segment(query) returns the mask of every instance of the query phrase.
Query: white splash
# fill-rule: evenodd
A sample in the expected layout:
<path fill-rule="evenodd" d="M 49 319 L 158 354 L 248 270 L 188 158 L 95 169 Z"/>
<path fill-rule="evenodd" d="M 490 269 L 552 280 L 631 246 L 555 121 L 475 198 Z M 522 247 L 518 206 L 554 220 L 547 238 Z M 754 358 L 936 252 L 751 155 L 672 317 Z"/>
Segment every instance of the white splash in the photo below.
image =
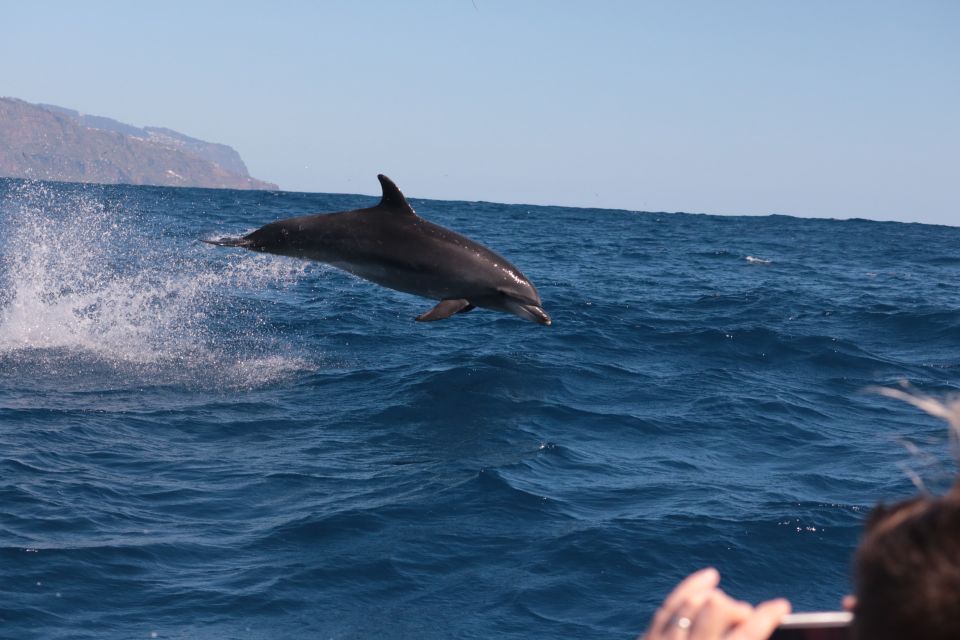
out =
<path fill-rule="evenodd" d="M 55 350 L 84 353 L 114 363 L 187 366 L 198 371 L 227 359 L 242 379 L 260 362 L 267 362 L 273 370 L 303 369 L 303 361 L 282 361 L 253 352 L 227 355 L 219 345 L 225 337 L 212 326 L 229 307 L 228 292 L 293 282 L 305 268 L 298 263 L 255 255 L 239 255 L 225 266 L 186 256 L 169 241 L 147 237 L 132 215 L 81 191 L 70 192 L 51 185 L 26 183 L 14 189 L 0 205 L 0 229 L 3 233 L 0 261 L 0 356 L 22 351 Z M 250 318 L 252 326 L 235 328 L 242 332 L 257 331 L 257 318 Z"/>
<path fill-rule="evenodd" d="M 770 264 L 771 260 L 761 258 L 750 255 L 746 256 L 746 261 L 752 264 Z"/>

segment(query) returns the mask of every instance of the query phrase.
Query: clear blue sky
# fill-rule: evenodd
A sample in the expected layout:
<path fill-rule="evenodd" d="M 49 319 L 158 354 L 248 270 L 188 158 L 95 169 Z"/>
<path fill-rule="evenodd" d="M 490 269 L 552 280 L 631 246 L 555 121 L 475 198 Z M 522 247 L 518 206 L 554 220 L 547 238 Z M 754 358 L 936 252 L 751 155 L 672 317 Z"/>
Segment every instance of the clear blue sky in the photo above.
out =
<path fill-rule="evenodd" d="M 57 104 L 139 125 L 163 125 L 200 138 L 230 144 L 241 153 L 253 175 L 292 190 L 375 194 L 377 172 L 389 174 L 413 197 L 738 214 L 781 213 L 809 217 L 862 217 L 960 225 L 960 2 L 951 1 L 607 1 L 437 0 L 433 2 L 202 2 L 38 2 L 0 3 L 0 95 Z"/>

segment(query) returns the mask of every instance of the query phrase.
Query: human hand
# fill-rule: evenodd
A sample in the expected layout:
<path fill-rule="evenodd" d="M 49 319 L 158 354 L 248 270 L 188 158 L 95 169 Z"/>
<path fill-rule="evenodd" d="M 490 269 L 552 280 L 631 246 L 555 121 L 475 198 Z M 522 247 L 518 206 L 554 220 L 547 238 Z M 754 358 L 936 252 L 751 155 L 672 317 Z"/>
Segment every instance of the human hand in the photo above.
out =
<path fill-rule="evenodd" d="M 733 600 L 718 588 L 720 577 L 716 569 L 708 568 L 694 573 L 686 578 L 675 588 L 656 612 L 646 633 L 641 636 L 641 640 L 762 640 L 768 638 L 783 617 L 790 612 L 790 603 L 784 599 L 771 600 L 754 607 L 746 603 Z"/>

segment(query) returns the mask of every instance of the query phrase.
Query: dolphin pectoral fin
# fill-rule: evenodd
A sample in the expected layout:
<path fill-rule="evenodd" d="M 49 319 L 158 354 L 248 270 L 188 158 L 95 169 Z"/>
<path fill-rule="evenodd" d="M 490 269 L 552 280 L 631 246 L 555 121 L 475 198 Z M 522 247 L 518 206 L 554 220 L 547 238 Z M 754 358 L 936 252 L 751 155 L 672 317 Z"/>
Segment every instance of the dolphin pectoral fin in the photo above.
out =
<path fill-rule="evenodd" d="M 445 319 L 455 314 L 465 312 L 471 311 L 474 307 L 467 299 L 448 299 L 440 301 L 437 305 L 427 312 L 417 317 L 415 321 L 425 322 Z"/>

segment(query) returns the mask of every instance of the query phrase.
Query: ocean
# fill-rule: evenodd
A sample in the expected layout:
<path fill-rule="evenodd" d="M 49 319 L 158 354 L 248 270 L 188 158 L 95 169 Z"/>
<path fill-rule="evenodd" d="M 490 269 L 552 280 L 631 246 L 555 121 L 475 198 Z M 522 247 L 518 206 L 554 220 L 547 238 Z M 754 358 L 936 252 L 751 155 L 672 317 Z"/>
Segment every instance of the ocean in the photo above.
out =
<path fill-rule="evenodd" d="M 346 195 L 80 185 L 0 179 L 0 638 L 18 638 L 633 638 L 676 580 L 704 565 L 720 569 L 726 591 L 750 602 L 783 594 L 800 610 L 835 609 L 850 587 L 850 560 L 870 505 L 911 495 L 920 480 L 934 492 L 948 485 L 954 472 L 944 424 L 869 389 L 907 381 L 925 394 L 944 395 L 960 389 L 960 228 L 871 221 L 699 215 L 410 199 L 420 215 L 481 242 L 510 259 L 535 283 L 555 324 L 547 328 L 483 308 L 435 324 L 412 321 L 434 302 L 375 286 L 325 265 L 202 244 L 201 239 L 246 232 L 278 218 L 371 206 L 378 198 Z"/>

